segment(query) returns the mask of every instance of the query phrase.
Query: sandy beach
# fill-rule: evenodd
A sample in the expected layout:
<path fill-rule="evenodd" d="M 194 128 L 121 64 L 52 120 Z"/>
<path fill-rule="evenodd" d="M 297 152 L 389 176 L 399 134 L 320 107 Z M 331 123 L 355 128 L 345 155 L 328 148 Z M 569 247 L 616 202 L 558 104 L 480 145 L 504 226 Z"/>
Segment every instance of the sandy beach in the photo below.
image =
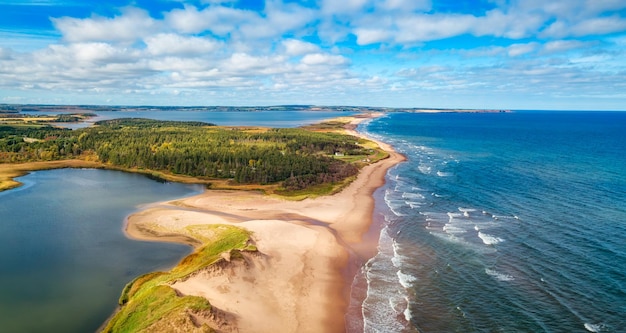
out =
<path fill-rule="evenodd" d="M 232 224 L 251 231 L 258 253 L 246 255 L 244 264 L 236 262 L 199 272 L 186 280 L 177 282 L 172 285 L 180 294 L 200 296 L 208 299 L 213 307 L 226 314 L 226 320 L 212 325 L 219 331 L 228 332 L 344 332 L 351 274 L 348 269 L 350 253 L 375 251 L 376 244 L 362 244 L 363 236 L 369 229 L 372 223 L 374 205 L 373 192 L 384 183 L 387 170 L 406 159 L 385 143 L 376 142 L 389 153 L 390 157 L 362 169 L 354 182 L 335 195 L 297 201 L 290 201 L 253 192 L 208 190 L 197 196 L 154 205 L 129 217 L 126 230 L 131 237 L 146 240 L 172 241 L 198 245 L 181 232 L 186 226 L 208 224 Z M 353 130 L 358 123 L 381 114 L 371 114 L 366 117 L 356 117 L 346 129 L 351 135 L 363 136 Z"/>

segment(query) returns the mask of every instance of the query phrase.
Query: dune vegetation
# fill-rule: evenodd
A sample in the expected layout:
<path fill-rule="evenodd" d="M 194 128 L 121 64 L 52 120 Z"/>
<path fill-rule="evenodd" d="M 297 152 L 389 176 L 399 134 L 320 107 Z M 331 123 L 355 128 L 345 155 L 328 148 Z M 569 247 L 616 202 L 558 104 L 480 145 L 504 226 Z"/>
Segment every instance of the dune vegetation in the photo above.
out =
<path fill-rule="evenodd" d="M 152 332 L 157 331 L 212 332 L 219 323 L 220 314 L 213 310 L 209 301 L 201 297 L 180 295 L 170 285 L 177 281 L 186 279 L 191 274 L 196 274 L 204 269 L 221 261 L 244 260 L 242 252 L 255 252 L 256 248 L 251 242 L 249 232 L 243 229 L 226 225 L 196 225 L 176 230 L 183 235 L 192 238 L 200 244 L 193 253 L 184 258 L 178 265 L 168 272 L 154 272 L 138 277 L 125 287 L 119 299 L 119 310 L 110 318 L 102 332 Z"/>

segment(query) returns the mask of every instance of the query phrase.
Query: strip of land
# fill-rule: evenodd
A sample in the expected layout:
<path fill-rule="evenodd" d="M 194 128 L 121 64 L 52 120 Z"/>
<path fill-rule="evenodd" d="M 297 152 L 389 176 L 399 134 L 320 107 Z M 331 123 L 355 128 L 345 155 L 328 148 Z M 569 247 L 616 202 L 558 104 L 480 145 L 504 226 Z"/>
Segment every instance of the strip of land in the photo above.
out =
<path fill-rule="evenodd" d="M 258 252 L 244 255 L 244 261 L 228 261 L 198 271 L 183 280 L 179 280 L 171 284 L 178 294 L 205 297 L 211 304 L 215 315 L 200 320 L 215 330 L 225 332 L 345 332 L 344 314 L 347 308 L 348 287 L 352 277 L 346 275 L 349 256 L 356 249 L 374 252 L 376 244 L 363 244 L 363 237 L 372 224 L 374 201 L 372 193 L 384 183 L 387 170 L 406 159 L 385 143 L 376 142 L 389 153 L 389 158 L 363 167 L 356 180 L 337 194 L 298 201 L 292 201 L 248 191 L 209 190 L 197 196 L 155 205 L 129 217 L 126 230 L 131 237 L 146 240 L 185 242 L 193 246 L 201 245 L 186 230 L 204 225 L 233 225 L 249 230 Z M 367 117 L 357 117 L 346 127 L 350 134 L 360 136 L 353 128 Z M 369 117 L 380 116 L 371 113 Z"/>

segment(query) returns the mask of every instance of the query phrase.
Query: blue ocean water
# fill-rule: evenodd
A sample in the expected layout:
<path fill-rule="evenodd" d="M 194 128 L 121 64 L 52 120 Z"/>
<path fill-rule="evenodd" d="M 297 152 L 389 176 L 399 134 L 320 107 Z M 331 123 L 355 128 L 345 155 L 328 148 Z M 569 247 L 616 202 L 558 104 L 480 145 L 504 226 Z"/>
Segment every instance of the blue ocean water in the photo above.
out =
<path fill-rule="evenodd" d="M 381 233 L 378 255 L 369 261 L 362 272 L 367 282 L 367 295 L 362 309 L 365 332 L 568 332 L 626 332 L 626 113 L 612 112 L 519 112 L 509 113 L 445 113 L 433 114 L 393 113 L 362 126 L 361 130 L 390 144 L 408 157 L 408 161 L 390 170 L 387 184 L 378 194 L 383 203 L 377 209 L 384 217 L 384 228 Z"/>

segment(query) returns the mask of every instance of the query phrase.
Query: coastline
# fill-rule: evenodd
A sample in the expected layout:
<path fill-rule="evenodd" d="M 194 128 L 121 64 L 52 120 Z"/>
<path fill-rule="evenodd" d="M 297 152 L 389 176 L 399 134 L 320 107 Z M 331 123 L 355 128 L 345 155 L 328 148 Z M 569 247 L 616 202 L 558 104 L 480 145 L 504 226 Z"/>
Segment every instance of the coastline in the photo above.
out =
<path fill-rule="evenodd" d="M 389 153 L 389 157 L 361 169 L 356 179 L 340 192 L 333 195 L 298 201 L 291 201 L 254 192 L 221 190 L 208 190 L 197 196 L 166 202 L 131 215 L 127 220 L 126 232 L 129 237 L 143 240 L 180 242 L 194 246 L 200 244 L 185 234 L 185 228 L 198 225 L 223 224 L 239 226 L 252 232 L 252 236 L 259 254 L 246 256 L 246 265 L 223 265 L 198 272 L 184 281 L 179 281 L 171 285 L 181 295 L 201 296 L 209 300 L 214 308 L 228 315 L 230 323 L 212 323 L 224 332 L 344 332 L 350 289 L 355 268 L 350 268 L 351 255 L 363 258 L 374 253 L 377 243 L 362 241 L 373 223 L 374 191 L 385 183 L 385 177 L 389 168 L 405 160 L 404 156 L 394 151 L 392 147 L 355 131 L 358 123 L 383 115 L 375 112 L 364 117 L 356 117 L 346 127 L 347 133 L 373 141 Z"/>

